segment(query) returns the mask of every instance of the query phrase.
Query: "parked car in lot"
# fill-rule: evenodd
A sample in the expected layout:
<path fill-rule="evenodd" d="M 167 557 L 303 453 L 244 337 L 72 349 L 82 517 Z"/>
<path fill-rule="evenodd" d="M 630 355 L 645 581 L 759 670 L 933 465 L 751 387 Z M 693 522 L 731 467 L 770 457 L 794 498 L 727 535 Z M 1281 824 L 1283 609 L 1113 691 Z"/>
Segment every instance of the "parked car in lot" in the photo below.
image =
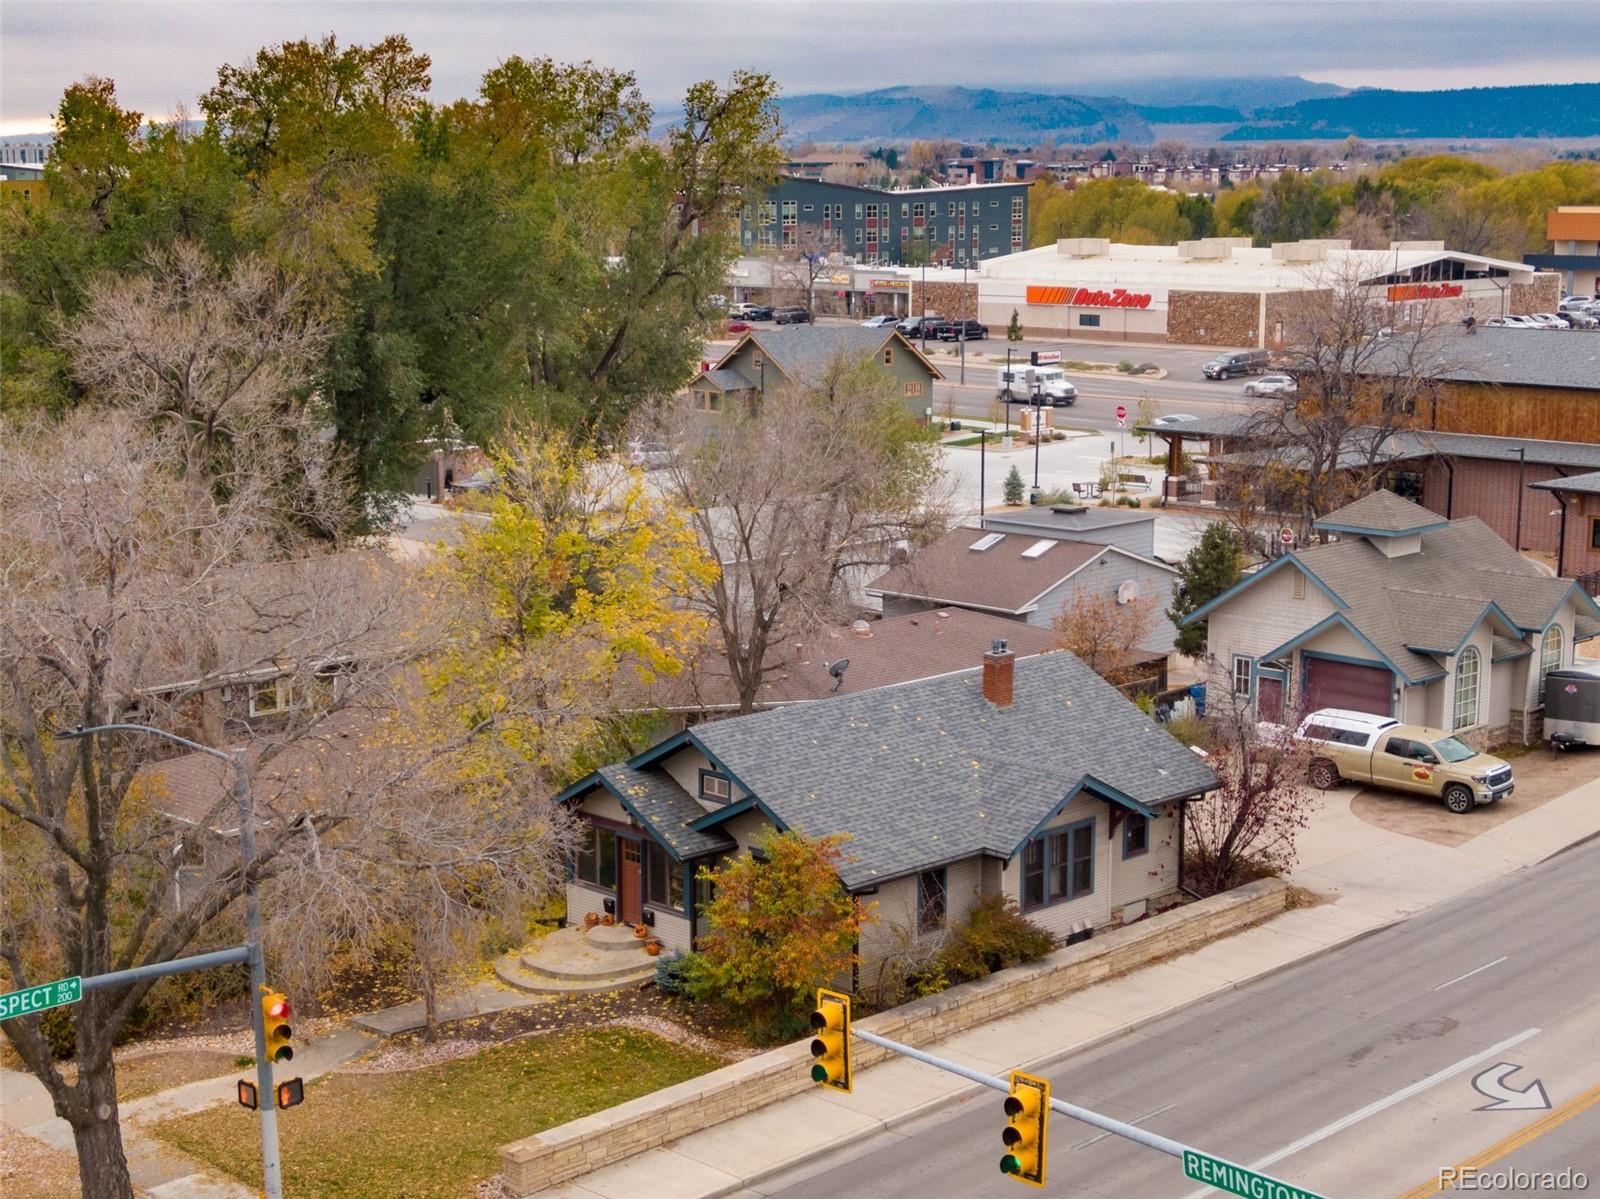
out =
<path fill-rule="evenodd" d="M 635 440 L 627 443 L 624 455 L 624 459 L 629 466 L 646 470 L 656 469 L 670 464 L 672 457 L 671 448 L 664 442 Z"/>
<path fill-rule="evenodd" d="M 731 333 L 741 333 L 750 331 L 752 327 L 750 323 L 742 319 L 730 321 L 727 326 L 727 331 Z"/>
<path fill-rule="evenodd" d="M 1567 327 L 1577 329 L 1593 329 L 1600 325 L 1600 319 L 1593 315 L 1591 311 L 1583 309 L 1572 309 L 1559 312 L 1557 316 Z"/>
<path fill-rule="evenodd" d="M 1243 394 L 1249 397 L 1275 397 L 1293 394 L 1297 391 L 1297 383 L 1291 376 L 1280 374 L 1269 374 L 1245 384 Z"/>
<path fill-rule="evenodd" d="M 1201 419 L 1197 415 L 1178 413 L 1161 416 L 1149 422 L 1149 427 L 1156 428 L 1171 428 L 1197 422 Z"/>
<path fill-rule="evenodd" d="M 871 328 L 878 328 L 897 325 L 900 318 L 890 314 L 880 314 L 862 321 L 860 327 Z"/>
<path fill-rule="evenodd" d="M 957 320 L 939 325 L 931 335 L 942 341 L 962 341 L 985 340 L 988 336 L 988 328 L 976 320 Z"/>
<path fill-rule="evenodd" d="M 1405 725 L 1392 717 L 1341 709 L 1321 709 L 1308 715 L 1295 732 L 1295 740 L 1307 744 L 1313 755 L 1308 770 L 1310 781 L 1319 788 L 1330 789 L 1344 780 L 1395 790 L 1438 797 L 1452 813 L 1464 814 L 1514 793 L 1513 768 L 1503 760 L 1477 751 L 1446 732 L 1425 726 Z"/>
<path fill-rule="evenodd" d="M 1264 373 L 1271 362 L 1267 350 L 1246 350 L 1222 354 L 1202 365 L 1202 372 L 1207 379 L 1225 379 L 1240 375 Z"/>
<path fill-rule="evenodd" d="M 936 335 L 937 328 L 946 322 L 942 316 L 931 315 L 908 317 L 902 320 L 897 327 L 902 334 L 908 338 L 918 338 L 923 336 L 926 329 L 926 336 L 932 337 Z"/>
<path fill-rule="evenodd" d="M 1564 329 L 1570 327 L 1561 318 L 1554 313 L 1537 313 L 1530 315 L 1530 320 L 1536 323 L 1539 327 L 1555 329 Z"/>
<path fill-rule="evenodd" d="M 800 306 L 790 306 L 773 309 L 770 317 L 777 325 L 804 323 L 812 323 L 812 315 L 808 309 Z"/>
<path fill-rule="evenodd" d="M 453 481 L 447 484 L 447 492 L 451 495 L 459 495 L 475 493 L 488 493 L 494 490 L 497 481 L 495 470 L 491 467 L 479 471 L 463 481 Z"/>
<path fill-rule="evenodd" d="M 768 321 L 773 319 L 773 311 L 772 306 L 752 304 L 742 304 L 729 312 L 732 317 L 749 321 Z"/>
<path fill-rule="evenodd" d="M 757 310 L 762 306 L 746 302 L 731 304 L 728 310 L 728 316 L 733 319 L 747 319 L 753 311 Z"/>

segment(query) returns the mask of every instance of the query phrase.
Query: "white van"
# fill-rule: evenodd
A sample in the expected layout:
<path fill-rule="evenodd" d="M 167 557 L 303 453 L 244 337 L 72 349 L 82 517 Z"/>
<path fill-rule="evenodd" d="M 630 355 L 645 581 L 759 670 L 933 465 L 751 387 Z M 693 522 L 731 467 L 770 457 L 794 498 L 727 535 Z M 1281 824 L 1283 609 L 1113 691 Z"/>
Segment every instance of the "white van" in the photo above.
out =
<path fill-rule="evenodd" d="M 1004 400 L 1009 386 L 1012 403 L 1031 403 L 1036 392 L 1040 398 L 1039 402 L 1058 407 L 1075 405 L 1077 391 L 1060 367 L 1014 364 L 1010 367 L 1002 366 L 998 369 L 996 399 Z"/>

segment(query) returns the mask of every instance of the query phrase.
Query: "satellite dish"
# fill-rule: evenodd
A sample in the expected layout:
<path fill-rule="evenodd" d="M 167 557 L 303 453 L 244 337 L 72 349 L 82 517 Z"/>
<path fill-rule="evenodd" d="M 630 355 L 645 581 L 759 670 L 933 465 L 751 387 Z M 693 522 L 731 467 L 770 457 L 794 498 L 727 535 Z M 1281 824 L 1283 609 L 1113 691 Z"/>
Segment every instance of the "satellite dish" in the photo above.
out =
<path fill-rule="evenodd" d="M 1129 579 L 1122 582 L 1117 589 L 1116 600 L 1118 604 L 1126 605 L 1138 599 L 1140 594 L 1140 588 L 1137 580 Z"/>
<path fill-rule="evenodd" d="M 845 658 L 834 661 L 827 666 L 827 672 L 836 680 L 832 691 L 837 692 L 842 684 L 844 674 L 850 663 L 849 659 Z"/>

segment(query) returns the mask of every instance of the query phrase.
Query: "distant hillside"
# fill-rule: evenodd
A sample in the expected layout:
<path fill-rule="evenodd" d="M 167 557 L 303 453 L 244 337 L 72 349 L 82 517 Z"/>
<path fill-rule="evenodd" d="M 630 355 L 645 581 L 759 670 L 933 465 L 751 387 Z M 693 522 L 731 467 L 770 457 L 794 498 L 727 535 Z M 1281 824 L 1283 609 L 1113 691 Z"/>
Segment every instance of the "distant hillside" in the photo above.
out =
<path fill-rule="evenodd" d="M 1353 135 L 1365 138 L 1438 138 L 1443 139 L 1572 137 L 1600 135 L 1600 83 L 1561 85 L 1534 85 L 1421 92 L 1367 89 L 1332 98 L 1310 99 L 1255 114 L 1255 119 L 1224 135 L 1224 140 L 1294 140 L 1337 139 Z"/>
<path fill-rule="evenodd" d="M 1236 108 L 1216 105 L 1179 105 L 1167 106 L 1135 105 L 1135 112 L 1152 124 L 1172 124 L 1183 125 L 1216 124 L 1232 125 L 1246 120 L 1245 114 Z"/>
<path fill-rule="evenodd" d="M 1113 97 L 1067 96 L 953 87 L 896 87 L 852 95 L 808 94 L 780 99 L 780 114 L 789 139 L 835 142 L 948 138 L 976 142 L 994 139 L 1032 143 L 1048 137 L 1060 142 L 1087 143 L 1118 140 L 1144 144 L 1154 139 L 1148 124 L 1127 101 Z"/>
<path fill-rule="evenodd" d="M 1342 95 L 1348 90 L 1332 84 L 1312 82 L 1297 76 L 1184 77 L 1171 78 L 1151 77 L 1086 81 L 1083 88 L 1099 94 L 1124 97 L 1137 106 L 1165 107 L 1186 106 L 1220 106 L 1247 114 L 1254 110 L 1291 105 L 1309 99 Z"/>

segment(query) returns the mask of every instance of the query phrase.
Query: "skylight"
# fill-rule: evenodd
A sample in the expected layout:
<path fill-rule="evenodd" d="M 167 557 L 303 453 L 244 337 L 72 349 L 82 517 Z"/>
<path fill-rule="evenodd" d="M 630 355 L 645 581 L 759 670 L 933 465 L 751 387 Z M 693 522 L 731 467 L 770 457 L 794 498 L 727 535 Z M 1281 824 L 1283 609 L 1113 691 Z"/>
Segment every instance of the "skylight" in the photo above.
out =
<path fill-rule="evenodd" d="M 1056 544 L 1055 539 L 1040 539 L 1026 549 L 1021 556 L 1030 559 L 1039 558 Z"/>
<path fill-rule="evenodd" d="M 968 548 L 974 552 L 983 552 L 998 544 L 1004 537 L 1004 533 L 988 533 Z"/>

